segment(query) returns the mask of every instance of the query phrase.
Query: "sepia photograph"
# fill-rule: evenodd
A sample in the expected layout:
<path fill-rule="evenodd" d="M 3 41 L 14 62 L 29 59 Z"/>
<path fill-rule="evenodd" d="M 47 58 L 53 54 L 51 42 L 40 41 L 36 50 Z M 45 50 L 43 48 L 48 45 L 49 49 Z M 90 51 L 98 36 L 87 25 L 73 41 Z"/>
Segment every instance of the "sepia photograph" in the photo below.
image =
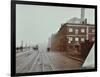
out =
<path fill-rule="evenodd" d="M 16 73 L 29 73 L 44 72 L 63 71 L 89 69 L 95 69 L 95 45 L 96 35 L 95 28 L 96 30 L 95 15 L 95 8 L 75 7 L 66 6 L 66 7 L 55 6 L 37 5 L 20 4 L 16 4 L 16 15 L 15 13 L 16 19 L 15 18 L 16 26 L 16 42 L 15 40 L 16 46 L 15 52 L 16 60 L 15 58 L 16 68 Z"/>

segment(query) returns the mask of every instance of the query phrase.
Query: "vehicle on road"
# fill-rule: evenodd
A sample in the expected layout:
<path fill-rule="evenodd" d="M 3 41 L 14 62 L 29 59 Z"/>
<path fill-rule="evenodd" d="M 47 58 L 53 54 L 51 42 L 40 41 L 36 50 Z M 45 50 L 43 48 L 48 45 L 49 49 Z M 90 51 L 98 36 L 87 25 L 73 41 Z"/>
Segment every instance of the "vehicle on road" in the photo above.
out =
<path fill-rule="evenodd" d="M 38 45 L 37 45 L 33 47 L 34 50 L 38 50 Z"/>
<path fill-rule="evenodd" d="M 48 53 L 50 50 L 49 46 L 47 49 Z"/>

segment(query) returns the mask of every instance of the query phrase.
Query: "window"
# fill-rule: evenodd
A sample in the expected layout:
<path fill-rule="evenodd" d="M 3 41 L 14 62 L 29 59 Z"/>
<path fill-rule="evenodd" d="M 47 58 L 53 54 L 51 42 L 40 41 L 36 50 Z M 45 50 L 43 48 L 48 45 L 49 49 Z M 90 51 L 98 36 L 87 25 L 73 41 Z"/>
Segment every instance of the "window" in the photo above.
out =
<path fill-rule="evenodd" d="M 85 40 L 85 38 L 81 38 L 81 41 L 84 42 Z"/>
<path fill-rule="evenodd" d="M 71 42 L 73 39 L 73 37 L 68 37 L 68 43 L 72 43 Z"/>
<path fill-rule="evenodd" d="M 93 34 L 95 32 L 93 28 L 92 31 Z"/>
<path fill-rule="evenodd" d="M 69 40 L 72 41 L 73 41 L 73 37 L 69 37 Z"/>
<path fill-rule="evenodd" d="M 77 37 L 76 36 L 75 41 L 79 41 L 79 38 Z"/>
<path fill-rule="evenodd" d="M 75 34 L 78 34 L 78 31 L 80 30 L 76 29 L 75 30 Z"/>
<path fill-rule="evenodd" d="M 69 28 L 69 32 L 73 32 L 73 29 L 71 28 Z"/>
<path fill-rule="evenodd" d="M 68 42 L 69 43 L 71 43 L 70 39 Z"/>
<path fill-rule="evenodd" d="M 81 32 L 84 33 L 85 31 L 85 29 L 81 29 Z"/>

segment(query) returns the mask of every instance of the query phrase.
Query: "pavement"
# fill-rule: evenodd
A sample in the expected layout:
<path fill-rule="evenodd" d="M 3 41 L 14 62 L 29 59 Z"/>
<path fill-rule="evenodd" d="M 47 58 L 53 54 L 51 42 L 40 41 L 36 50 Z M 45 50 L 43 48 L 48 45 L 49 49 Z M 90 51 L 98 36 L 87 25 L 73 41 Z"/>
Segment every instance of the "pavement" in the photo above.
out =
<path fill-rule="evenodd" d="M 16 54 L 16 73 L 20 73 L 35 72 L 39 72 L 54 71 L 69 70 L 71 70 L 81 68 L 82 62 L 79 61 L 63 55 L 59 52 L 54 52 L 52 51 L 48 52 L 45 50 L 40 50 L 36 51 L 31 49 L 24 52 L 21 52 Z"/>
<path fill-rule="evenodd" d="M 62 53 L 58 52 L 50 52 L 49 55 L 50 58 L 54 69 L 55 71 L 58 70 L 56 71 L 60 70 L 58 71 L 65 70 L 72 70 L 81 68 L 82 62 L 72 58 L 71 56 L 71 58 L 63 55 Z"/>

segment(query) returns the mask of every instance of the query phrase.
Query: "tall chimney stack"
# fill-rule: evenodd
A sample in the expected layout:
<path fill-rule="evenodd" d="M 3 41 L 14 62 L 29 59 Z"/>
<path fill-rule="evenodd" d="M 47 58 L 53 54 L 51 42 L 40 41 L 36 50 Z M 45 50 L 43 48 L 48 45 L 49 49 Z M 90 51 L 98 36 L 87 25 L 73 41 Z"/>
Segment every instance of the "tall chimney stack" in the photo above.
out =
<path fill-rule="evenodd" d="M 84 20 L 85 14 L 85 8 L 81 8 L 81 23 L 84 24 L 84 22 L 85 18 Z"/>

